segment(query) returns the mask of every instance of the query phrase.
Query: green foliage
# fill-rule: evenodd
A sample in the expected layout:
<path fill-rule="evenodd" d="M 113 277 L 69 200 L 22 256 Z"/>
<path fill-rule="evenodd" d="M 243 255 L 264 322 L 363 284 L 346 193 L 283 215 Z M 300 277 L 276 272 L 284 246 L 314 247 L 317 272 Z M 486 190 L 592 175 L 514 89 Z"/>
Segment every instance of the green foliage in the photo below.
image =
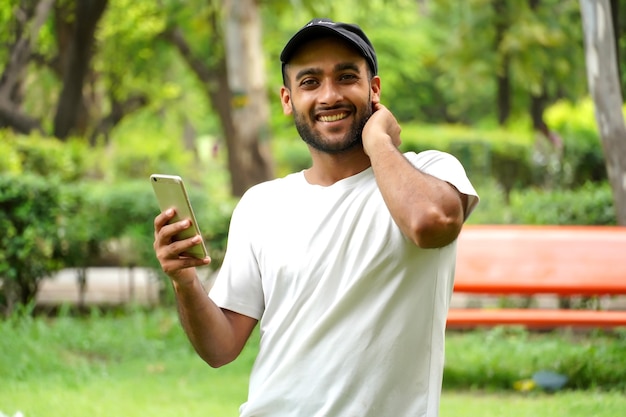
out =
<path fill-rule="evenodd" d="M 557 91 L 564 86 L 567 95 L 576 96 L 585 92 L 585 73 L 577 70 L 578 62 L 584 62 L 582 43 L 582 27 L 578 1 L 544 0 L 533 11 L 527 2 L 508 3 L 510 10 L 509 21 L 510 25 L 500 45 L 499 52 L 512 57 L 512 71 L 515 82 L 537 97 L 546 91 L 552 96 L 562 95 L 565 91 Z"/>
<path fill-rule="evenodd" d="M 508 202 L 503 188 L 494 179 L 486 182 L 479 183 L 476 188 L 482 200 L 467 222 L 471 224 L 524 224 L 547 225 L 616 225 L 616 216 L 610 187 L 607 182 L 594 183 L 590 182 L 581 187 L 574 189 L 558 189 L 552 190 L 535 187 L 511 191 Z"/>
<path fill-rule="evenodd" d="M 142 266 L 160 269 L 153 250 L 153 242 L 154 236 L 153 221 L 159 210 L 149 182 L 147 178 L 142 181 L 129 181 L 112 184 L 87 182 L 73 185 L 63 190 L 67 196 L 66 200 L 73 202 L 65 207 L 62 223 L 63 237 L 62 254 L 66 267 L 82 267 L 102 265 L 133 266 Z M 206 191 L 201 187 L 189 183 L 188 188 L 190 199 L 194 205 L 198 222 L 213 260 L 212 267 L 216 269 L 221 263 L 225 247 L 230 215 L 234 204 L 232 200 L 212 200 Z"/>
<path fill-rule="evenodd" d="M 593 110 L 590 102 L 586 101 L 577 106 L 563 102 L 549 108 L 546 113 L 548 123 L 563 141 L 563 147 L 552 143 L 542 135 L 534 135 L 526 128 L 519 129 L 507 128 L 476 128 L 458 125 L 422 125 L 414 123 L 403 123 L 403 150 L 412 150 L 417 152 L 427 149 L 439 149 L 455 155 L 462 163 L 472 181 L 479 184 L 492 178 L 498 182 L 507 202 L 513 191 L 533 187 L 555 190 L 581 187 L 588 182 L 602 182 L 606 180 L 605 162 L 593 116 Z"/>
<path fill-rule="evenodd" d="M 403 142 L 401 146 L 401 150 L 418 152 L 428 149 L 436 149 L 450 153 L 458 158 L 465 168 L 471 180 L 478 183 L 494 178 L 501 186 L 507 195 L 514 189 L 520 188 L 539 182 L 537 170 L 531 158 L 532 142 L 533 138 L 528 133 L 502 129 L 478 129 L 457 125 L 443 125 L 429 126 L 414 124 L 404 124 L 403 129 Z"/>
<path fill-rule="evenodd" d="M 582 389 L 598 389 L 626 391 L 626 363 L 622 353 L 626 347 L 626 333 L 619 331 L 613 334 L 593 333 L 585 337 L 565 332 L 554 332 L 545 337 L 514 327 L 498 327 L 490 330 L 461 334 L 449 332 L 446 341 L 447 350 L 444 374 L 444 388 L 464 388 L 510 390 L 516 381 L 529 379 L 536 371 L 547 370 L 568 376 L 567 388 Z"/>
<path fill-rule="evenodd" d="M 8 230 L 3 236 L 0 257 L 0 277 L 8 277 L 1 289 L 0 307 L 8 311 L 17 303 L 26 303 L 36 295 L 39 281 L 58 269 L 72 267 L 81 268 L 100 265 L 145 266 L 160 270 L 153 249 L 153 221 L 159 210 L 148 179 L 150 174 L 158 172 L 176 174 L 185 178 L 201 229 L 213 259 L 212 268 L 217 268 L 221 263 L 225 250 L 229 221 L 235 202 L 228 192 L 227 178 L 222 155 L 196 157 L 191 151 L 177 150 L 177 138 L 158 135 L 156 125 L 151 139 L 147 128 L 142 135 L 132 128 L 123 136 L 124 142 L 91 148 L 79 141 L 61 142 L 52 138 L 16 135 L 7 131 L 1 131 L 0 151 L 1 203 L 3 211 L 0 215 L 2 230 Z M 209 140 L 202 148 L 211 147 Z M 199 169 L 205 163 L 207 168 Z"/>
<path fill-rule="evenodd" d="M 595 120 L 593 104 L 592 99 L 588 97 L 575 103 L 568 101 L 562 100 L 549 107 L 546 111 L 544 115 L 547 125 L 565 135 L 570 134 L 581 134 L 594 137 L 597 137 L 597 128 Z"/>
<path fill-rule="evenodd" d="M 429 119 L 429 121 L 447 121 L 454 120 L 469 123 L 485 119 L 486 113 L 492 121 L 496 112 L 495 88 L 496 76 L 508 76 L 511 84 L 512 115 L 526 114 L 530 95 L 540 96 L 544 93 L 551 99 L 559 97 L 577 98 L 585 94 L 586 78 L 583 62 L 582 28 L 578 2 L 574 0 L 548 0 L 537 2 L 537 7 L 532 10 L 529 2 L 494 2 L 482 0 L 471 0 L 461 3 L 451 0 L 442 0 L 432 3 L 426 20 L 423 25 L 431 40 L 433 54 L 429 60 L 437 91 L 444 98 L 444 119 Z"/>
<path fill-rule="evenodd" d="M 85 142 L 78 139 L 73 139 L 66 142 L 50 137 L 43 137 L 35 134 L 28 136 L 15 134 L 7 130 L 0 130 L 0 172 L 8 172 L 16 174 L 27 172 L 44 177 L 54 177 L 66 183 L 93 179 L 114 182 L 130 179 L 145 180 L 151 174 L 157 172 L 177 172 L 184 177 L 198 180 L 203 173 L 199 168 L 200 162 L 191 150 L 182 149 L 180 137 L 176 131 L 176 121 L 165 118 L 155 122 L 149 115 L 147 119 L 138 118 L 132 124 L 121 129 L 119 137 L 110 144 L 91 147 Z M 215 161 L 211 161 L 211 169 L 215 168 Z"/>
<path fill-rule="evenodd" d="M 62 142 L 54 138 L 44 137 L 35 134 L 28 136 L 18 135 L 8 130 L 0 130 L 0 172 L 7 172 L 15 174 L 30 173 L 44 177 L 53 177 L 63 181 L 75 181 L 86 176 L 93 175 L 90 171 L 94 161 L 91 157 L 92 153 L 85 142 L 74 139 L 67 142 Z"/>
<path fill-rule="evenodd" d="M 593 183 L 589 182 L 579 188 L 568 190 L 559 190 L 549 191 L 538 189 L 525 189 L 512 194 L 511 199 L 511 210 L 514 214 L 511 219 L 512 223 L 525 224 L 554 224 L 583 225 L 616 225 L 616 217 L 610 185 L 606 182 L 600 183 Z"/>
<path fill-rule="evenodd" d="M 155 203 L 147 179 L 143 185 L 137 182 L 128 182 L 117 184 L 93 183 L 86 182 L 72 185 L 64 190 L 74 204 L 66 208 L 63 225 L 64 235 L 63 255 L 68 267 L 83 267 L 110 264 L 125 266 L 154 266 L 152 248 L 153 233 L 152 220 L 157 212 Z"/>
<path fill-rule="evenodd" d="M 36 294 L 39 282 L 44 278 L 60 268 L 62 264 L 55 254 L 55 249 L 59 243 L 58 219 L 60 215 L 61 196 L 59 183 L 29 174 L 19 176 L 8 174 L 0 174 L 0 229 L 2 233 L 0 237 L 0 309 L 5 313 L 9 312 L 19 303 L 25 304 L 31 301 Z"/>
<path fill-rule="evenodd" d="M 163 93 L 168 91 L 166 79 L 164 84 L 153 84 L 162 77 L 160 69 L 168 66 L 166 49 L 154 39 L 165 29 L 166 17 L 162 9 L 154 2 L 119 0 L 109 3 L 98 30 L 97 35 L 99 42 L 99 53 L 95 55 L 94 68 L 103 76 L 110 97 L 114 100 L 121 101 L 136 93 L 147 94 L 153 101 L 163 97 Z"/>
<path fill-rule="evenodd" d="M 312 16 L 329 16 L 338 20 L 358 22 L 367 32 L 377 47 L 381 71 L 384 103 L 390 107 L 401 121 L 424 120 L 433 123 L 459 121 L 473 123 L 495 118 L 495 77 L 502 74 L 504 57 L 510 58 L 512 69 L 512 98 L 515 114 L 527 113 L 528 94 L 546 90 L 551 100 L 556 96 L 577 99 L 585 94 L 585 78 L 579 6 L 575 0 L 544 0 L 533 10 L 527 2 L 506 2 L 505 11 L 499 14 L 488 0 L 472 0 L 461 3 L 449 0 L 417 4 L 413 0 L 371 1 L 348 0 L 343 2 L 269 1 L 260 3 L 263 20 L 263 43 L 267 64 L 268 87 L 276 107 L 276 93 L 281 85 L 278 56 L 286 39 Z M 219 2 L 169 0 L 161 2 L 121 0 L 109 3 L 98 27 L 88 83 L 85 87 L 91 120 L 86 133 L 92 132 L 95 124 L 131 97 L 144 97 L 148 103 L 144 110 L 157 120 L 165 115 L 193 125 L 201 135 L 220 133 L 217 118 L 208 103 L 207 86 L 200 85 L 182 58 L 161 35 L 174 25 L 182 30 L 194 56 L 204 63 L 213 63 L 224 55 L 223 46 L 208 21 L 212 13 L 219 15 Z M 59 71 L 49 65 L 31 65 L 28 70 L 23 109 L 31 117 L 41 119 L 45 128 L 49 129 L 62 81 Z M 66 49 L 58 20 L 72 20 L 70 2 L 64 1 L 50 16 L 34 40 L 33 55 L 46 63 L 57 62 Z M 18 28 L 17 13 L 18 2 L 13 0 L 0 7 L 0 22 L 5 30 L 0 37 L 5 45 L 13 45 Z M 504 24 L 506 30 L 498 45 L 496 38 L 496 24 Z M 136 113 L 124 118 L 143 117 Z M 0 57 L 10 51 L 0 50 Z"/>
<path fill-rule="evenodd" d="M 510 224 L 512 215 L 510 206 L 506 200 L 505 194 L 502 188 L 493 178 L 486 181 L 482 181 L 474 185 L 480 197 L 480 203 L 468 219 L 466 224 Z"/>
<path fill-rule="evenodd" d="M 275 138 L 272 142 L 272 149 L 274 158 L 276 162 L 276 176 L 281 177 L 293 172 L 298 172 L 311 166 L 311 157 L 308 148 L 296 133 L 292 138 Z"/>
<path fill-rule="evenodd" d="M 0 137 L 4 140 L 0 140 L 0 172 L 7 172 L 15 174 L 22 172 L 22 166 L 19 153 L 15 147 L 13 143 L 9 142 L 5 135 L 7 131 L 0 131 Z"/>
<path fill-rule="evenodd" d="M 576 103 L 565 101 L 560 101 L 546 110 L 545 119 L 548 126 L 560 135 L 564 143 L 562 175 L 562 185 L 580 185 L 589 180 L 602 180 L 607 178 L 605 160 L 595 119 L 593 103 L 589 97 Z M 623 112 L 626 116 L 626 105 Z"/>

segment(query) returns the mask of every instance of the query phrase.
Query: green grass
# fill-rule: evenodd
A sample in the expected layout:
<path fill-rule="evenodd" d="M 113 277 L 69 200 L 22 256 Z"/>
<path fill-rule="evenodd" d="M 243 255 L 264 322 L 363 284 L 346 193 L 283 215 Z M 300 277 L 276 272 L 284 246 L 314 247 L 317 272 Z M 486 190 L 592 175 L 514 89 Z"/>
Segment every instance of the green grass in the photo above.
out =
<path fill-rule="evenodd" d="M 22 411 L 26 417 L 51 416 L 79 417 L 132 416 L 237 416 L 238 405 L 245 399 L 245 389 L 247 382 L 245 375 L 216 371 L 210 371 L 198 361 L 185 357 L 178 361 L 172 359 L 143 366 L 138 363 L 116 366 L 101 375 L 94 375 L 78 383 L 69 383 L 59 378 L 47 378 L 4 384 L 0 398 L 4 412 Z"/>
<path fill-rule="evenodd" d="M 517 393 L 493 393 L 444 391 L 440 411 L 440 417 L 611 417 L 623 415 L 626 405 L 626 398 L 623 393 L 615 392 L 580 391 L 566 391 L 550 395 L 534 393 L 530 395 Z"/>
<path fill-rule="evenodd" d="M 211 369 L 196 356 L 181 329 L 174 309 L 163 308 L 150 312 L 113 313 L 101 314 L 95 311 L 89 317 L 77 318 L 62 313 L 58 319 L 15 317 L 0 322 L 0 412 L 11 415 L 20 410 L 27 417 L 108 417 L 112 416 L 137 417 L 201 416 L 236 417 L 240 403 L 245 401 L 249 374 L 258 344 L 258 334 L 254 337 L 235 363 L 219 369 Z M 542 416 L 601 417 L 619 415 L 626 407 L 624 391 L 602 385 L 607 371 L 624 381 L 624 338 L 622 334 L 610 335 L 531 334 L 518 330 L 496 330 L 483 332 L 453 333 L 448 336 L 448 355 L 441 410 L 441 417 Z M 568 372 L 577 363 L 574 373 L 587 368 L 587 379 L 597 369 L 595 388 L 586 390 L 565 390 L 552 395 L 537 391 L 522 393 L 510 389 L 513 380 L 529 377 L 533 370 L 543 369 L 559 360 L 568 366 L 558 370 Z"/>
<path fill-rule="evenodd" d="M 133 416 L 236 416 L 239 405 L 245 400 L 249 370 L 254 359 L 255 346 L 250 346 L 234 365 L 214 370 L 199 359 L 185 338 L 174 310 L 163 309 L 148 313 L 139 311 L 129 314 L 94 314 L 86 318 L 74 318 L 64 315 L 57 319 L 33 318 L 11 319 L 0 324 L 0 347 L 3 353 L 0 357 L 0 374 L 3 378 L 0 393 L 0 411 L 10 415 L 19 410 L 27 417 L 62 416 L 66 417 Z"/>

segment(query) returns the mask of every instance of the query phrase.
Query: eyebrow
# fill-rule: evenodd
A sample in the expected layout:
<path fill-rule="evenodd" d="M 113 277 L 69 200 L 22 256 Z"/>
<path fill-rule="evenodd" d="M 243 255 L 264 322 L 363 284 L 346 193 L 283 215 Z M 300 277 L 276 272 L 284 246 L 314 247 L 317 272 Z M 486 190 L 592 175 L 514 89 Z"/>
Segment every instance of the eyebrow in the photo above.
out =
<path fill-rule="evenodd" d="M 296 74 L 295 79 L 297 81 L 305 77 L 310 75 L 317 76 L 322 74 L 323 70 L 320 68 L 311 67 L 303 69 Z M 347 70 L 351 70 L 359 73 L 359 66 L 355 63 L 349 62 L 344 63 L 340 63 L 334 66 L 333 72 L 339 72 Z"/>

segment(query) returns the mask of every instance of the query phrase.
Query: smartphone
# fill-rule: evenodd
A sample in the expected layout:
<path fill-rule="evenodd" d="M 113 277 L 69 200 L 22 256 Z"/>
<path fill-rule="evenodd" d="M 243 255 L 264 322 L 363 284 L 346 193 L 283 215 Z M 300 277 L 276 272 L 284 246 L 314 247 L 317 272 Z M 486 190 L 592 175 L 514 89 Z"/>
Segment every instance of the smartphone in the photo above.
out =
<path fill-rule="evenodd" d="M 178 176 L 157 174 L 154 174 L 149 177 L 160 208 L 162 212 L 170 208 L 174 208 L 176 213 L 169 223 L 174 223 L 186 219 L 191 220 L 191 227 L 175 235 L 174 240 L 181 240 L 190 238 L 196 235 L 202 236 L 198 225 L 182 178 Z M 187 255 L 202 259 L 209 255 L 203 240 L 200 243 L 192 247 L 185 252 Z"/>

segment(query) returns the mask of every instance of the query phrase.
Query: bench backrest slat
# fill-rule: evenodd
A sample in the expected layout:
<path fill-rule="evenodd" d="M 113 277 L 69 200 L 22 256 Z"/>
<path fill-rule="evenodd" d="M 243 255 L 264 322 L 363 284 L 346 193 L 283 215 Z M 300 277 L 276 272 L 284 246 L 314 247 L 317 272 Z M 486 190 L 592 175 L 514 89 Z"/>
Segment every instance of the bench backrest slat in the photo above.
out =
<path fill-rule="evenodd" d="M 459 236 L 455 288 L 457 292 L 492 294 L 506 294 L 510 293 L 525 294 L 547 293 L 570 295 L 626 294 L 626 227 L 578 226 L 480 226 L 466 225 Z"/>

